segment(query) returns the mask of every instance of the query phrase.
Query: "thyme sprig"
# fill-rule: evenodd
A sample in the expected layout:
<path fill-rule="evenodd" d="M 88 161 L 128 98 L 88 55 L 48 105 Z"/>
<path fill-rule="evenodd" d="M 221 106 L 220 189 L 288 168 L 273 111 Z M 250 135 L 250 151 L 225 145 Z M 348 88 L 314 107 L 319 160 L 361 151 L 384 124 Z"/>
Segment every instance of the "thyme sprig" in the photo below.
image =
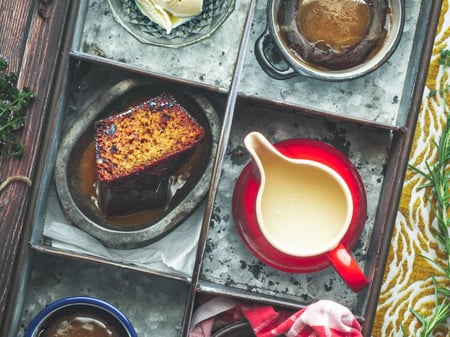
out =
<path fill-rule="evenodd" d="M 18 131 L 23 128 L 25 120 L 25 109 L 31 102 L 35 96 L 29 88 L 25 87 L 21 90 L 17 88 L 17 75 L 14 73 L 7 73 L 8 61 L 0 54 L 0 158 L 8 156 L 11 157 L 21 157 L 24 153 L 24 144 L 20 141 Z"/>
<path fill-rule="evenodd" d="M 450 291 L 448 287 L 450 280 L 450 221 L 449 217 L 450 205 L 450 192 L 449 188 L 450 172 L 450 111 L 447 101 L 447 95 L 450 90 L 448 71 L 450 68 L 450 50 L 445 49 L 440 52 L 439 64 L 442 68 L 443 74 L 440 81 L 440 88 L 431 90 L 429 94 L 430 97 L 440 96 L 442 100 L 446 118 L 446 122 L 441 136 L 438 142 L 433 141 L 437 151 L 437 157 L 433 164 L 425 163 L 427 170 L 421 170 L 414 166 L 410 165 L 411 168 L 425 178 L 426 182 L 419 188 L 425 188 L 430 192 L 427 196 L 427 200 L 430 206 L 431 212 L 437 226 L 432 227 L 432 232 L 442 250 L 445 255 L 443 261 L 438 262 L 426 256 L 421 255 L 433 265 L 440 274 L 432 276 L 435 302 L 431 312 L 420 312 L 412 307 L 410 311 L 421 324 L 422 328 L 420 332 L 420 337 L 427 337 L 441 327 L 445 325 L 450 317 Z M 402 326 L 403 335 L 407 336 L 404 327 Z"/>

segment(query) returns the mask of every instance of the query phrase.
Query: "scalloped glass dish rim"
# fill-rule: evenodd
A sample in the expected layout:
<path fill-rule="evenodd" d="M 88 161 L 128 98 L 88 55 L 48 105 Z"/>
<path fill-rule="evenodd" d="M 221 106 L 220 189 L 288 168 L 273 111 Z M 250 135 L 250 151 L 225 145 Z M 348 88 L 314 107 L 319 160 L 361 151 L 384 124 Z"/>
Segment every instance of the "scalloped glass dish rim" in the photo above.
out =
<path fill-rule="evenodd" d="M 235 6 L 236 0 L 230 0 L 230 5 L 220 16 L 216 22 L 209 29 L 206 33 L 201 33 L 195 38 L 189 39 L 184 42 L 176 43 L 171 43 L 169 39 L 163 41 L 162 39 L 153 36 L 144 32 L 138 33 L 132 28 L 138 25 L 127 22 L 124 18 L 126 14 L 120 11 L 117 7 L 122 0 L 108 0 L 109 5 L 114 19 L 118 24 L 139 41 L 142 43 L 158 46 L 172 48 L 179 48 L 193 44 L 210 37 L 218 29 L 234 10 Z M 220 1 L 222 0 L 215 0 Z"/>

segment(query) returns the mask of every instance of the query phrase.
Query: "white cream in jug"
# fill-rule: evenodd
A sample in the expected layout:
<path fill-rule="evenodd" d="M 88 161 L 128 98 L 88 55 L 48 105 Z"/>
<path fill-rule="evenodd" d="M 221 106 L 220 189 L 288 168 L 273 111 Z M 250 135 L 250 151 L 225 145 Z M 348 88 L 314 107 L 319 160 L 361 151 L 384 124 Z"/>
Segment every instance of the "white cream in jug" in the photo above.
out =
<path fill-rule="evenodd" d="M 297 165 L 273 160 L 264 163 L 264 168 L 266 180 L 261 202 L 261 212 L 266 232 L 275 247 L 291 255 L 306 256 L 312 256 L 311 252 L 317 251 L 320 247 L 327 246 L 339 236 L 349 219 L 349 208 L 343 188 L 333 177 L 323 171 L 308 165 Z"/>

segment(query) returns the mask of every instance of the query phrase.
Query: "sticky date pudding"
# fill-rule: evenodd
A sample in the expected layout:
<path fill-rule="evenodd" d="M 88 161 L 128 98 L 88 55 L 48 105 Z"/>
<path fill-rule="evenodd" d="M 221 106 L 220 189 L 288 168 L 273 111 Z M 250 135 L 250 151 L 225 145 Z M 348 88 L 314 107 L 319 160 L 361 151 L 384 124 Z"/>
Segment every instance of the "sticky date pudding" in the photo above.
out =
<path fill-rule="evenodd" d="M 162 207 L 167 201 L 170 176 L 180 169 L 190 158 L 203 139 L 205 132 L 203 128 L 171 94 L 164 93 L 139 105 L 133 107 L 122 113 L 113 115 L 96 122 L 96 164 L 98 183 L 98 195 L 100 208 L 108 215 L 116 215 L 125 214 L 147 208 Z"/>

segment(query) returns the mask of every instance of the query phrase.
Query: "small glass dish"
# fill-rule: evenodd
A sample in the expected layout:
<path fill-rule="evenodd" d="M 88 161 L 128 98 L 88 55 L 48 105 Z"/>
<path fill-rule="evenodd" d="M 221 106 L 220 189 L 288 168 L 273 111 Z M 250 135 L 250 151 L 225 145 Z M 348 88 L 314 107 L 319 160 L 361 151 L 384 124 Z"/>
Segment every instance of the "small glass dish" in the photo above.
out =
<path fill-rule="evenodd" d="M 165 29 L 153 22 L 139 10 L 134 0 L 108 0 L 114 19 L 125 29 L 132 35 L 141 42 L 164 47 L 177 48 L 192 44 L 211 36 L 217 29 L 227 18 L 234 9 L 235 5 L 235 0 L 204 0 L 202 13 L 194 17 L 189 21 L 177 27 L 173 28 L 170 34 L 166 33 Z"/>

